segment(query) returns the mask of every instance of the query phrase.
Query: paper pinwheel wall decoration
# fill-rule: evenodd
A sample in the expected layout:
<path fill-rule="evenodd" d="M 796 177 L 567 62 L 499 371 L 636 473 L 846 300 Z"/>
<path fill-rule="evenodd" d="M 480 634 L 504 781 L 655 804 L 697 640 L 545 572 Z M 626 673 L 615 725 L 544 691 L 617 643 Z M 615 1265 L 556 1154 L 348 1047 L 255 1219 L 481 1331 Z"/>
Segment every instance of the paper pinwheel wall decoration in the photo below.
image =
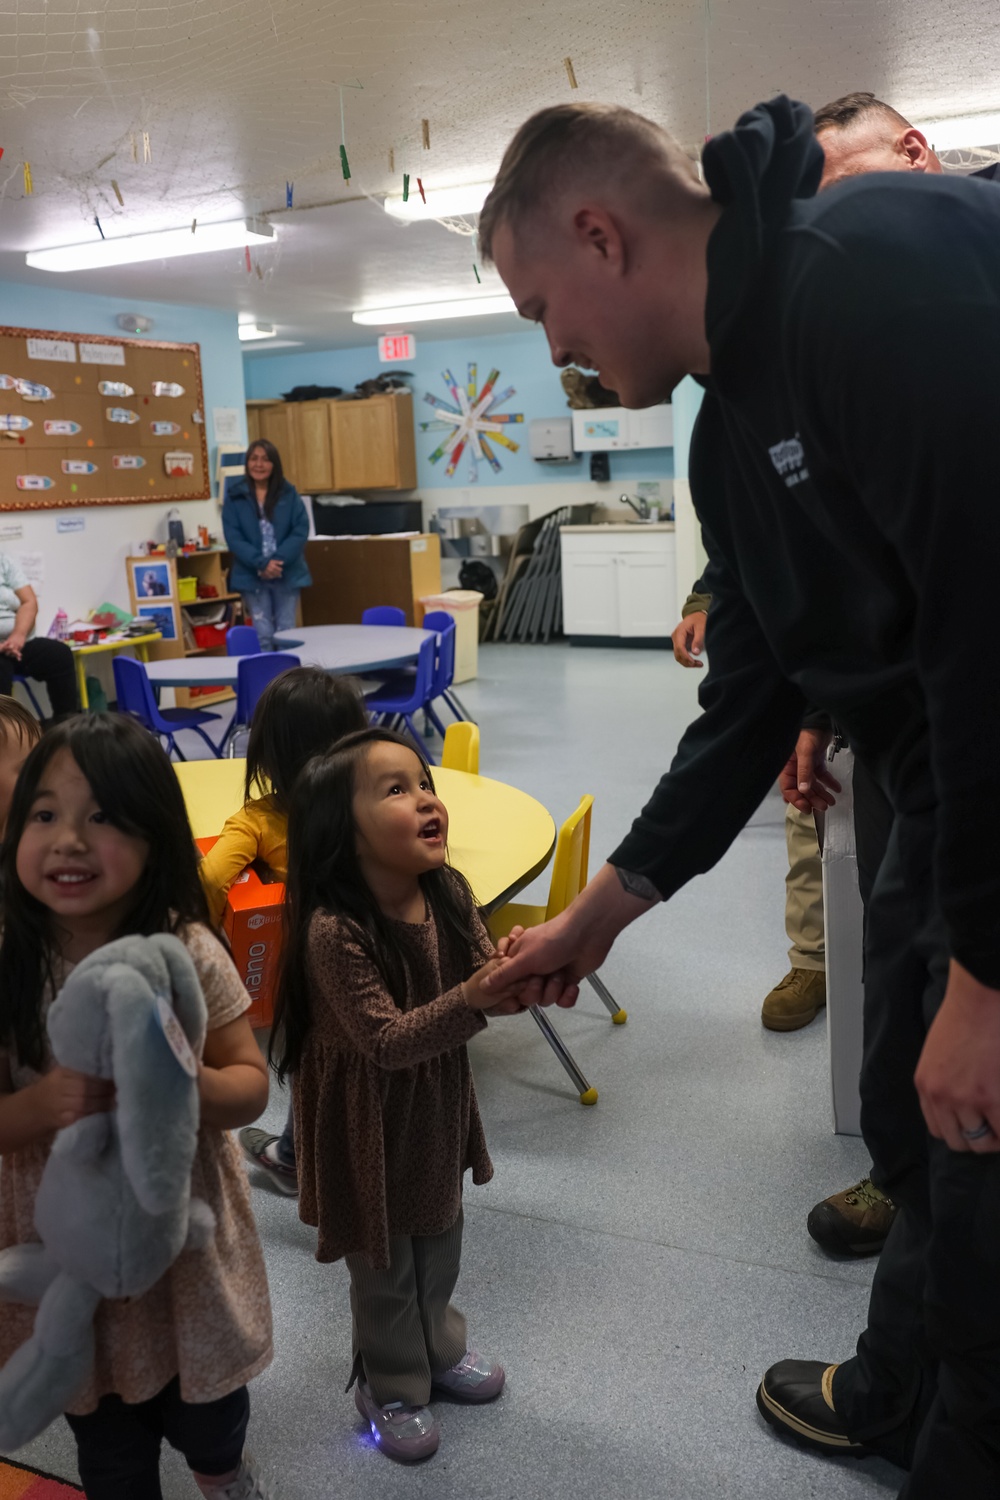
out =
<path fill-rule="evenodd" d="M 523 413 L 501 413 L 496 409 L 516 394 L 514 386 L 495 393 L 495 386 L 500 377 L 500 371 L 493 368 L 481 392 L 477 391 L 477 364 L 469 363 L 466 387 L 460 387 L 450 370 L 442 371 L 442 378 L 452 397 L 454 406 L 428 392 L 423 399 L 439 413 L 435 420 L 420 423 L 421 430 L 427 432 L 445 432 L 445 436 L 429 458 L 433 465 L 448 454 L 445 477 L 453 477 L 464 453 L 468 461 L 467 482 L 478 482 L 479 464 L 484 459 L 496 473 L 502 468 L 494 449 L 494 443 L 516 453 L 521 445 L 507 435 L 507 426 L 524 422 Z"/>

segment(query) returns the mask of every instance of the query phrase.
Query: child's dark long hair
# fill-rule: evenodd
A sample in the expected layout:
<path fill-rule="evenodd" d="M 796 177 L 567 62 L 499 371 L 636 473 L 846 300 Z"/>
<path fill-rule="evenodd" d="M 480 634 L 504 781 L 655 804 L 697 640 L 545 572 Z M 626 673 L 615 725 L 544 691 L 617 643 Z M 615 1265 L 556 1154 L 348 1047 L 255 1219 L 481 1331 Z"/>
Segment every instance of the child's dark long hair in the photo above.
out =
<path fill-rule="evenodd" d="M 314 756 L 330 750 L 343 736 L 368 727 L 368 718 L 360 688 L 355 679 L 333 676 L 320 667 L 291 668 L 270 682 L 257 702 L 247 746 L 245 800 L 270 792 L 278 811 L 287 816 L 290 808 L 292 789 L 302 768 Z"/>
<path fill-rule="evenodd" d="M 44 1065 L 45 1051 L 41 1006 L 45 985 L 51 984 L 58 947 L 54 914 L 23 887 L 16 875 L 17 850 L 45 771 L 59 752 L 67 748 L 89 784 L 98 806 L 115 828 L 149 842 L 150 855 L 133 894 L 132 904 L 116 936 L 162 932 L 190 922 L 208 923 L 207 905 L 198 875 L 196 855 L 180 785 L 168 759 L 157 741 L 133 720 L 120 714 L 76 714 L 50 729 L 31 752 L 17 780 L 0 859 L 3 900 L 3 930 L 0 945 L 0 1044 L 13 1050 L 21 1063 L 38 1070 Z"/>
<path fill-rule="evenodd" d="M 348 920 L 398 1005 L 405 999 L 408 969 L 394 923 L 383 914 L 362 873 L 357 853 L 353 798 L 371 746 L 377 743 L 397 744 L 418 755 L 425 773 L 434 787 L 429 767 L 409 740 L 387 729 L 369 728 L 346 737 L 331 753 L 311 760 L 301 773 L 293 791 L 288 828 L 288 873 L 283 954 L 269 1058 L 281 1079 L 297 1070 L 311 1022 L 310 979 L 308 967 L 308 929 L 315 911 L 326 911 Z M 420 875 L 420 884 L 440 940 L 470 972 L 481 958 L 469 923 L 475 900 L 464 877 L 447 865 Z"/>

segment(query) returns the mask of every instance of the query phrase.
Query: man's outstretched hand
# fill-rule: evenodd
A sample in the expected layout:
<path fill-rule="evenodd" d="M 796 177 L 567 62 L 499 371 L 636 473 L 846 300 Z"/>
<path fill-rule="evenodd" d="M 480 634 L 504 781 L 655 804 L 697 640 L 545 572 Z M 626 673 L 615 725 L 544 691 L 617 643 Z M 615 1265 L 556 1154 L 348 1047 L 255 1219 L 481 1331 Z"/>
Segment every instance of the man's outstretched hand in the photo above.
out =
<path fill-rule="evenodd" d="M 628 894 L 622 887 L 612 866 L 605 865 L 580 895 L 561 915 L 512 939 L 507 954 L 496 971 L 484 978 L 483 990 L 500 998 L 534 978 L 555 981 L 542 987 L 542 998 L 528 1003 L 569 1007 L 575 1004 L 581 979 L 600 968 L 620 931 L 657 903 Z"/>

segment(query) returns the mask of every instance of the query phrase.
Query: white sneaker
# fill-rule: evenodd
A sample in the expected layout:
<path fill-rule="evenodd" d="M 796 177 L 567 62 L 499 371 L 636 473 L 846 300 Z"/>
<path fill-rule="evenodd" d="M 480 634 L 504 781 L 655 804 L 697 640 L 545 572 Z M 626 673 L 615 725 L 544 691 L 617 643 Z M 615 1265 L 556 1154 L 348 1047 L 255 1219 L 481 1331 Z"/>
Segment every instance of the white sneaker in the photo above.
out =
<path fill-rule="evenodd" d="M 197 1483 L 205 1500 L 280 1500 L 279 1488 L 267 1480 L 255 1459 L 248 1453 L 244 1453 L 237 1476 L 225 1484 L 207 1482 L 200 1478 Z"/>

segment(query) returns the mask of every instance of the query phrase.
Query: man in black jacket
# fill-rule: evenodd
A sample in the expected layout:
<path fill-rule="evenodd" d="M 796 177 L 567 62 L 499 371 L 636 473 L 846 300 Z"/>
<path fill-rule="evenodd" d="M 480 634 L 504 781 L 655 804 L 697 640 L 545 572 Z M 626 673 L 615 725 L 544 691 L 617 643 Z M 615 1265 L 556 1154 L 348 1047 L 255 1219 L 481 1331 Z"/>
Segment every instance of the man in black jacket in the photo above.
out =
<path fill-rule="evenodd" d="M 544 323 L 555 363 L 594 367 L 629 407 L 655 403 L 691 373 L 708 387 L 692 445 L 691 476 L 711 560 L 704 713 L 687 730 L 671 768 L 611 860 L 561 918 L 527 934 L 491 989 L 531 972 L 593 972 L 622 928 L 720 858 L 788 759 L 807 702 L 832 714 L 890 797 L 896 818 L 869 912 L 863 1122 L 880 1183 L 901 1207 L 876 1273 L 868 1326 L 849 1362 L 785 1361 L 766 1372 L 757 1401 L 767 1420 L 830 1452 L 882 1452 L 911 1467 L 904 1500 L 993 1500 L 1000 1491 L 1000 930 L 1000 812 L 987 745 L 1000 742 L 1000 640 L 990 587 L 974 590 L 966 623 L 976 654 L 958 658 L 939 622 L 974 557 L 986 581 L 1000 565 L 1000 531 L 993 437 L 967 420 L 1000 400 L 1000 197 L 986 184 L 913 173 L 863 175 L 815 198 L 824 163 L 808 109 L 778 97 L 705 146 L 703 187 L 679 147 L 653 124 L 617 107 L 559 106 L 533 117 L 512 141 L 481 219 L 480 235 L 523 315 Z M 786 790 L 814 795 L 820 765 L 797 770 Z"/>

